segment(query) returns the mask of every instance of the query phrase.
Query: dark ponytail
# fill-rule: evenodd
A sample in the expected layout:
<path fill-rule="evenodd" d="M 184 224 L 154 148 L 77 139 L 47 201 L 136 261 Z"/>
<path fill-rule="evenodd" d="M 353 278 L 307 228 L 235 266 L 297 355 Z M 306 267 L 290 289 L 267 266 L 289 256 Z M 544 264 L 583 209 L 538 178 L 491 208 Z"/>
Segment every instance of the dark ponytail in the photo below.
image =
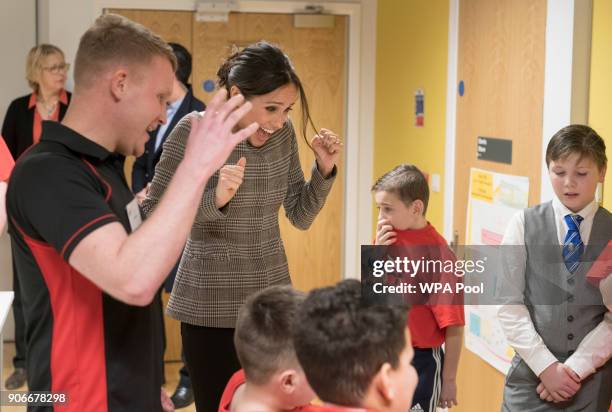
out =
<path fill-rule="evenodd" d="M 225 87 L 229 95 L 230 87 L 232 86 L 228 84 L 229 80 L 230 72 L 235 60 L 241 52 L 237 51 L 225 60 L 218 70 L 217 74 L 219 87 Z"/>
<path fill-rule="evenodd" d="M 232 86 L 236 86 L 247 99 L 253 96 L 264 95 L 288 84 L 294 84 L 298 90 L 300 98 L 302 117 L 302 134 L 308 146 L 307 129 L 309 124 L 316 133 L 317 129 L 310 115 L 308 103 L 303 87 L 288 56 L 278 47 L 264 41 L 250 45 L 233 54 L 222 64 L 217 73 L 219 87 L 224 87 L 229 93 Z"/>

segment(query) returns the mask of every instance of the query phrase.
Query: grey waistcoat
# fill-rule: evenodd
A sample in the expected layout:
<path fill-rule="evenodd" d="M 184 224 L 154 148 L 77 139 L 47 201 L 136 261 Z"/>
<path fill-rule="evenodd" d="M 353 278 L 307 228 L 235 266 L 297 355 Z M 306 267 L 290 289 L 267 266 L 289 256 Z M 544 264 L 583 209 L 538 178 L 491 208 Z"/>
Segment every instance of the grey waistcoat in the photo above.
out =
<path fill-rule="evenodd" d="M 562 257 L 562 247 L 558 243 L 553 207 L 550 202 L 525 210 L 525 246 L 527 254 L 524 300 L 535 328 L 548 348 L 563 363 L 577 348 L 583 338 L 601 322 L 606 311 L 599 289 L 589 283 L 585 277 L 591 265 L 612 237 L 612 216 L 605 208 L 599 208 L 595 215 L 592 230 L 577 270 L 572 275 L 565 267 Z M 612 394 L 612 366 L 611 361 L 584 381 L 580 390 L 570 401 L 556 404 L 540 400 L 536 388 L 540 381 L 517 353 L 506 378 L 502 411 L 516 412 L 569 411 L 607 412 Z"/>

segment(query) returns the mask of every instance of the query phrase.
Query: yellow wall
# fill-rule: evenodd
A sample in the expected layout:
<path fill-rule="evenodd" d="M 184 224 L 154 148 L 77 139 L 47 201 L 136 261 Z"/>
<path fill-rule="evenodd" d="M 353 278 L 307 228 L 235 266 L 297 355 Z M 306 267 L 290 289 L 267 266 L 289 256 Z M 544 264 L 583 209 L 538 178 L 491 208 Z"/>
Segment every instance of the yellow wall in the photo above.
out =
<path fill-rule="evenodd" d="M 449 1 L 445 0 L 378 0 L 377 35 L 376 94 L 374 159 L 374 172 L 373 181 L 384 173 L 400 163 L 412 163 L 431 176 L 434 173 L 439 174 L 442 182 L 440 193 L 431 193 L 427 216 L 429 220 L 439 231 L 443 232 L 443 189 L 447 71 Z M 414 127 L 414 92 L 419 88 L 424 90 L 425 127 Z"/>
<path fill-rule="evenodd" d="M 612 2 L 608 0 L 593 0 L 593 29 L 591 59 L 589 114 L 589 123 L 605 141 L 607 150 L 608 162 L 608 170 L 607 177 L 604 187 L 604 207 L 612 210 L 612 166 L 612 122 L 610 98 L 612 94 L 612 45 L 610 41 L 612 37 Z"/>

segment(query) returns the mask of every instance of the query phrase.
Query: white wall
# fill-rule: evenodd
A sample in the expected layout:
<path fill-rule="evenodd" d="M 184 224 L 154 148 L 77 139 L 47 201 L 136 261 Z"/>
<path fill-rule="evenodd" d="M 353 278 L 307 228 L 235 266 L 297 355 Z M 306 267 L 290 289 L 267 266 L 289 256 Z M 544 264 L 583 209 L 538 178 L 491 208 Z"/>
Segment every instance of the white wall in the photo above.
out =
<path fill-rule="evenodd" d="M 37 0 L 39 19 L 38 17 L 39 42 L 50 43 L 59 47 L 64 51 L 67 62 L 74 63 L 76 53 L 80 37 L 91 25 L 95 19 L 93 1 L 91 0 L 84 0 L 76 2 L 72 0 Z M 73 87 L 72 67 L 66 83 L 66 88 L 71 91 Z M 48 6 L 52 3 L 52 7 Z"/>
<path fill-rule="evenodd" d="M 544 155 L 549 142 L 552 137 L 559 129 L 572 123 L 586 123 L 588 114 L 588 107 L 590 63 L 590 44 L 592 29 L 592 0 L 558 0 L 547 2 L 545 69 L 542 147 L 541 185 L 541 202 L 549 201 L 555 196 L 548 175 L 548 167 L 544 159 Z"/>
<path fill-rule="evenodd" d="M 36 21 L 35 0 L 11 0 L 9 1 L 0 1 L 0 48 L 4 56 L 2 63 L 2 83 L 0 89 L 0 115 L 3 122 L 8 105 L 13 99 L 31 92 L 25 79 L 25 64 L 27 53 L 36 43 Z"/>
<path fill-rule="evenodd" d="M 0 88 L 0 119 L 3 123 L 7 107 L 14 98 L 27 94 L 30 90 L 25 79 L 25 62 L 28 51 L 36 44 L 36 23 L 35 0 L 11 0 L 9 1 L 0 1 L 0 49 L 3 53 L 2 68 L 2 82 Z M 12 270 L 10 254 L 10 244 L 8 234 L 0 237 L 0 290 L 12 290 Z M 13 340 L 14 334 L 13 316 L 11 312 L 7 318 L 3 337 L 7 340 Z"/>

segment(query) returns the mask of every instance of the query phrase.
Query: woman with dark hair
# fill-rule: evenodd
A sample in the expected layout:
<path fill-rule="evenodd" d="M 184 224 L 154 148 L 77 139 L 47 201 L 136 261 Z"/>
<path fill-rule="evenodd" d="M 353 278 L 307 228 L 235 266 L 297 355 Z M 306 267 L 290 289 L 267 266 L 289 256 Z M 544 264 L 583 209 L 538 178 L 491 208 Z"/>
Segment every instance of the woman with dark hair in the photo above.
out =
<path fill-rule="evenodd" d="M 322 207 L 336 175 L 336 163 L 343 144 L 333 132 L 323 129 L 309 142 L 316 159 L 310 181 L 306 182 L 300 164 L 296 134 L 288 115 L 299 95 L 302 112 L 302 132 L 305 138 L 307 125 L 312 123 L 302 85 L 288 57 L 277 47 L 264 41 L 249 46 L 228 58 L 218 71 L 218 82 L 231 96 L 242 94 L 254 107 L 238 124 L 239 128 L 256 121 L 260 126 L 256 133 L 236 146 L 227 163 L 209 181 L 182 257 L 167 310 L 168 314 L 180 321 L 184 349 L 193 385 L 197 410 L 207 412 L 217 410 L 223 388 L 233 373 L 240 368 L 233 344 L 234 327 L 238 311 L 248 296 L 271 285 L 291 283 L 277 216 L 281 205 L 292 224 L 303 231 L 309 227 Z M 150 214 L 160 199 L 183 155 L 190 128 L 190 119 L 187 115 L 177 126 L 167 140 L 149 192 L 143 204 L 146 214 Z"/>

